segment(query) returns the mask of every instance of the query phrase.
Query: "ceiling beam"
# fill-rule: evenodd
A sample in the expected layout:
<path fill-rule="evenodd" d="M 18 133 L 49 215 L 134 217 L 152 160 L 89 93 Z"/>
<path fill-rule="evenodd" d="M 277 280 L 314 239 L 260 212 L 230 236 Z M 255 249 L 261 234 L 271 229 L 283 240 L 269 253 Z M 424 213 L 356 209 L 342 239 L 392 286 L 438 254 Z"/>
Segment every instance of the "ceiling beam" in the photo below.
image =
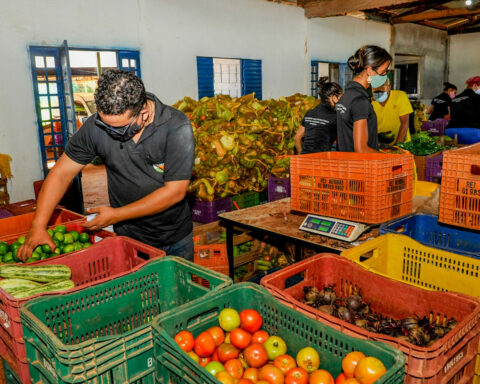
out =
<path fill-rule="evenodd" d="M 305 15 L 307 18 L 337 16 L 345 15 L 350 12 L 360 11 L 364 10 L 373 9 L 395 5 L 404 4 L 406 5 L 417 2 L 417 0 L 304 0 Z"/>
<path fill-rule="evenodd" d="M 480 10 L 471 10 L 464 8 L 460 8 L 456 9 L 449 9 L 409 15 L 405 16 L 401 16 L 392 18 L 391 21 L 394 24 L 423 21 L 428 20 L 432 20 L 451 17 L 464 16 L 468 15 L 472 16 L 475 14 L 480 14 Z"/>
<path fill-rule="evenodd" d="M 450 1 L 452 0 L 439 0 L 441 1 L 437 1 L 427 2 L 416 7 L 406 11 L 396 16 L 396 17 L 405 16 L 407 15 L 419 13 L 429 9 L 435 8 L 441 5 Z"/>
<path fill-rule="evenodd" d="M 446 25 L 439 23 L 427 20 L 423 21 L 418 22 L 418 24 L 419 24 L 434 28 L 447 31 L 448 29 Z"/>

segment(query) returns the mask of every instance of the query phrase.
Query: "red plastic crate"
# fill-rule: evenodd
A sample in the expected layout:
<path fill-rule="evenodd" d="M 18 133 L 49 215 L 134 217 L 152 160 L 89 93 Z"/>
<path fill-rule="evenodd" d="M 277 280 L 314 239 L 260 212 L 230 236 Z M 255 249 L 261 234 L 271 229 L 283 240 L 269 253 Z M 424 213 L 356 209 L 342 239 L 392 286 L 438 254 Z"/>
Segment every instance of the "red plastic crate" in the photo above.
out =
<path fill-rule="evenodd" d="M 28 213 L 35 211 L 36 207 L 36 200 L 34 199 L 29 199 L 31 200 L 26 200 L 13 203 L 7 205 L 6 208 L 7 209 L 15 216 Z"/>
<path fill-rule="evenodd" d="M 72 279 L 75 283 L 76 287 L 67 292 L 73 292 L 127 274 L 136 270 L 152 259 L 165 256 L 165 252 L 130 238 L 119 236 L 105 239 L 91 247 L 53 258 L 35 262 L 28 265 L 43 265 L 60 264 L 69 266 L 72 271 Z M 19 377 L 23 383 L 30 383 L 30 378 L 26 355 L 22 326 L 20 318 L 20 305 L 39 296 L 55 294 L 56 293 L 41 293 L 25 299 L 16 299 L 0 288 L 0 357 L 5 359 Z"/>
<path fill-rule="evenodd" d="M 373 154 L 334 152 L 323 152 L 314 154 L 291 156 L 291 210 L 304 213 L 310 213 L 367 223 L 378 224 L 409 214 L 412 210 L 413 188 L 413 157 L 410 153 L 400 154 Z"/>
<path fill-rule="evenodd" d="M 35 212 L 31 212 L 26 214 L 15 216 L 0 220 L 0 242 L 5 238 L 9 238 L 13 236 L 19 237 L 23 233 L 28 233 L 32 224 Z M 63 208 L 56 208 L 54 211 L 48 223 L 48 227 L 53 227 L 57 225 L 64 224 L 71 222 L 79 222 L 86 221 L 86 217 L 82 215 Z"/>
<path fill-rule="evenodd" d="M 440 204 L 439 221 L 444 223 L 462 227 L 480 230 L 480 144 L 477 144 L 444 152 L 442 174 Z"/>
<path fill-rule="evenodd" d="M 303 313 L 347 334 L 357 337 L 386 342 L 401 350 L 407 359 L 405 383 L 441 384 L 453 382 L 466 382 L 473 377 L 480 333 L 480 300 L 468 296 L 449 292 L 429 291 L 389 279 L 367 271 L 358 265 L 340 256 L 328 254 L 320 254 L 266 276 L 260 281 L 277 299 Z M 321 289 L 332 284 L 335 288 L 337 296 L 344 298 L 354 292 L 360 292 L 365 301 L 369 304 L 372 310 L 397 319 L 418 316 L 429 316 L 430 311 L 442 321 L 453 317 L 459 324 L 444 337 L 429 347 L 420 347 L 387 335 L 373 333 L 320 311 L 301 302 L 304 296 L 303 286 L 314 286 Z"/>

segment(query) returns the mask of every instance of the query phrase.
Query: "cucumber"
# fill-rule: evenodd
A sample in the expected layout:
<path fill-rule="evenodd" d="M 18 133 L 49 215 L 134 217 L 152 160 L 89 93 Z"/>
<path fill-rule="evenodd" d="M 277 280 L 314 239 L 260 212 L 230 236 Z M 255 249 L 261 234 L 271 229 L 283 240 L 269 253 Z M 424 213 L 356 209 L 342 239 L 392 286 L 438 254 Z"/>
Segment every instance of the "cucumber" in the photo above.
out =
<path fill-rule="evenodd" d="M 71 275 L 71 271 L 69 267 L 64 265 L 50 265 L 38 266 L 16 265 L 0 265 L 0 277 L 7 278 L 17 278 L 41 282 L 50 282 L 70 279 Z"/>
<path fill-rule="evenodd" d="M 12 293 L 12 296 L 18 299 L 22 299 L 40 293 L 55 292 L 68 290 L 75 287 L 74 281 L 70 280 L 63 280 L 61 281 L 56 281 L 48 283 L 32 289 L 19 292 Z"/>
<path fill-rule="evenodd" d="M 29 280 L 23 279 L 13 278 L 9 278 L 11 279 L 4 279 L 0 280 L 0 288 L 11 294 L 11 291 L 18 290 L 26 290 L 30 289 L 35 288 L 42 285 L 40 283 Z"/>

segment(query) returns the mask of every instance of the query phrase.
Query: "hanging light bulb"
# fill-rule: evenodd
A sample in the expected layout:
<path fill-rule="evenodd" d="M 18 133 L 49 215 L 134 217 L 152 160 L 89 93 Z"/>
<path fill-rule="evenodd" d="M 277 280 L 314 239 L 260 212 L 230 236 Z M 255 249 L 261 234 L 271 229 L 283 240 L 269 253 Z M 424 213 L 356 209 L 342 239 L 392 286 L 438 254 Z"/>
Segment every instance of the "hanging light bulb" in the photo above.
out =
<path fill-rule="evenodd" d="M 468 6 L 472 5 L 472 0 L 466 0 L 465 2 L 466 6 Z"/>

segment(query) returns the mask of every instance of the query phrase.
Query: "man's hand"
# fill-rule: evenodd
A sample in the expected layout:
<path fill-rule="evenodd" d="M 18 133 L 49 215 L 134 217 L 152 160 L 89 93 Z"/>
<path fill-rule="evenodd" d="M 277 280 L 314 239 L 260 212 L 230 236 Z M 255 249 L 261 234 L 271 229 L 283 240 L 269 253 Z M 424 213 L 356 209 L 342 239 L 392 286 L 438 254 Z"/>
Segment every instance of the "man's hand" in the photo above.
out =
<path fill-rule="evenodd" d="M 35 248 L 40 245 L 48 244 L 53 252 L 56 246 L 52 239 L 49 235 L 46 229 L 42 227 L 31 227 L 25 242 L 19 249 L 17 255 L 18 258 L 23 261 L 27 260 L 32 254 Z"/>
<path fill-rule="evenodd" d="M 114 224 L 121 220 L 117 214 L 117 209 L 105 206 L 105 207 L 92 208 L 86 210 L 88 214 L 92 214 L 97 213 L 96 217 L 90 221 L 81 225 L 85 228 L 92 230 L 98 230 L 110 225 Z"/>

